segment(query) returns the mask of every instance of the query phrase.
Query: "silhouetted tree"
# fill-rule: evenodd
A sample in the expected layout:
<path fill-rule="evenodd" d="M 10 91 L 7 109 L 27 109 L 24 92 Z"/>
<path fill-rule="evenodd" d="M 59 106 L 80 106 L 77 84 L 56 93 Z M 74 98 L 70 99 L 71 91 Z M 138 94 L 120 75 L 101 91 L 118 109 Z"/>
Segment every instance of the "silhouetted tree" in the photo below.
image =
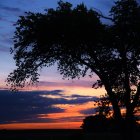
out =
<path fill-rule="evenodd" d="M 122 0 L 116 2 L 114 7 L 112 7 L 111 12 L 111 16 L 112 14 L 114 24 L 112 27 L 113 32 L 114 36 L 113 37 L 115 41 L 114 45 L 116 49 L 119 54 L 119 59 L 121 62 L 120 67 L 121 71 L 120 75 L 117 75 L 120 77 L 114 85 L 115 86 L 117 87 L 117 92 L 120 92 L 124 94 L 124 105 L 126 108 L 126 114 L 125 118 L 127 123 L 126 124 L 126 130 L 128 134 L 132 132 L 135 118 L 134 117 L 134 110 L 138 104 L 140 92 L 140 86 L 139 82 L 140 78 L 139 64 L 140 56 L 140 37 L 139 39 L 140 33 L 140 8 L 138 4 L 135 0 Z"/>
<path fill-rule="evenodd" d="M 14 58 L 16 62 L 17 69 L 12 72 L 8 77 L 7 80 L 13 89 L 25 86 L 26 82 L 33 84 L 38 81 L 39 74 L 38 70 L 44 67 L 48 67 L 57 63 L 58 71 L 66 78 L 79 78 L 88 74 L 92 77 L 93 72 L 101 79 L 92 85 L 96 88 L 104 86 L 113 108 L 114 118 L 121 124 L 122 119 L 123 119 L 120 108 L 122 104 L 126 111 L 125 119 L 129 122 L 133 119 L 135 110 L 138 105 L 140 92 L 140 83 L 139 85 L 140 73 L 139 67 L 140 61 L 140 8 L 138 4 L 135 0 L 118 0 L 112 8 L 110 18 L 112 21 L 112 25 L 105 25 L 100 21 L 100 17 L 105 17 L 92 9 L 88 9 L 83 3 L 73 8 L 71 3 L 59 1 L 57 9 L 49 9 L 44 13 L 34 13 L 28 12 L 25 16 L 21 16 L 15 25 L 16 25 L 16 29 L 14 37 L 14 47 L 10 50 L 14 54 Z"/>

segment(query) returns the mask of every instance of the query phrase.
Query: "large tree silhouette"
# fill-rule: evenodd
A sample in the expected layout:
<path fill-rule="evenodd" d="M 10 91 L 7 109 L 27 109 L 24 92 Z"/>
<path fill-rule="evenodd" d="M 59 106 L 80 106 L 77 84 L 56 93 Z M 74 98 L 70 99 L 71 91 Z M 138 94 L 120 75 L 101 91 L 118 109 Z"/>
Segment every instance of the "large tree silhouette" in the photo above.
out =
<path fill-rule="evenodd" d="M 140 8 L 138 4 L 135 0 L 122 0 L 116 2 L 114 6 L 111 9 L 111 14 L 109 18 L 103 16 L 102 14 L 97 12 L 92 9 L 88 9 L 83 3 L 73 8 L 71 3 L 59 1 L 57 9 L 49 9 L 44 13 L 34 13 L 28 12 L 25 16 L 21 16 L 15 25 L 16 25 L 16 29 L 14 37 L 14 47 L 10 50 L 14 54 L 14 58 L 16 62 L 17 69 L 11 72 L 6 81 L 11 85 L 12 89 L 25 86 L 27 82 L 32 83 L 32 84 L 38 81 L 39 75 L 38 70 L 43 67 L 48 67 L 57 63 L 58 71 L 66 78 L 79 78 L 88 74 L 92 77 L 93 72 L 101 79 L 92 85 L 96 88 L 104 86 L 111 102 L 113 109 L 114 118 L 120 122 L 123 118 L 121 112 L 121 104 L 126 110 L 125 118 L 129 123 L 134 116 L 134 112 L 139 103 L 140 87 L 139 81 L 140 77 L 140 37 Z M 106 25 L 102 23 L 100 17 L 112 20 L 112 25 Z"/>

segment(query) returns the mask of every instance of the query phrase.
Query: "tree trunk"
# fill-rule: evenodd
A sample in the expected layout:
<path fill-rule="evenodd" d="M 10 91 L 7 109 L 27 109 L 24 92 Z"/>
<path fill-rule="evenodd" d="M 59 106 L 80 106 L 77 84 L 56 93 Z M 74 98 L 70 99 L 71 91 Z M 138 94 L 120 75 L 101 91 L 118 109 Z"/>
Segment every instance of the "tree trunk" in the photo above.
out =
<path fill-rule="evenodd" d="M 114 93 L 113 93 L 111 88 L 109 86 L 105 86 L 105 88 L 112 104 L 114 116 L 115 122 L 116 120 L 115 126 L 116 124 L 117 129 L 119 129 L 120 135 L 122 140 L 127 140 L 125 139 L 130 140 L 126 138 L 128 138 L 126 134 L 127 134 L 126 127 L 124 126 L 126 126 L 124 122 L 124 120 L 122 116 L 120 108 L 118 104 L 118 102 L 116 98 Z"/>
<path fill-rule="evenodd" d="M 114 113 L 114 116 L 115 120 L 119 120 L 118 121 L 122 120 L 122 117 L 120 109 L 118 103 L 118 101 L 117 101 L 115 96 L 113 92 L 112 91 L 111 87 L 110 87 L 107 85 L 105 85 L 105 89 L 106 89 L 108 96 L 109 94 L 110 101 L 111 101 Z"/>
<path fill-rule="evenodd" d="M 132 103 L 128 106 L 127 106 L 126 110 L 125 125 L 125 134 L 127 139 L 129 140 L 133 140 L 134 136 L 135 128 L 136 126 L 136 122 L 134 116 L 134 110 L 137 105 L 139 99 L 140 93 L 140 82 L 138 85 L 136 94 Z"/>

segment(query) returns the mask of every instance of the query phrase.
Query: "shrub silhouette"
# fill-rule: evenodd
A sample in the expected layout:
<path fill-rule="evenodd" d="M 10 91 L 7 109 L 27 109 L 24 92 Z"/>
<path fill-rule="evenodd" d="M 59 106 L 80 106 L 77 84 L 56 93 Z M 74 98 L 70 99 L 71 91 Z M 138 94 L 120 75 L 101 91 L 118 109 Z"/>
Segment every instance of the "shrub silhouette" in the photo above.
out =
<path fill-rule="evenodd" d="M 86 132 L 91 132 L 95 133 L 102 132 L 120 132 L 121 129 L 120 129 L 116 123 L 117 123 L 114 118 L 110 117 L 112 118 L 107 118 L 103 115 L 96 115 L 92 116 L 87 116 L 83 121 L 83 125 L 82 123 L 81 128 Z M 122 120 L 122 125 L 126 124 L 125 123 L 125 119 L 123 122 Z"/>
<path fill-rule="evenodd" d="M 85 117 L 85 119 L 83 119 L 83 123 L 82 123 L 81 127 L 84 131 L 85 132 L 99 133 L 106 132 L 117 132 L 121 133 L 125 131 L 128 131 L 127 125 L 128 127 L 128 123 L 124 118 L 122 121 L 121 126 L 117 125 L 117 121 L 112 117 L 108 118 L 107 119 L 105 115 L 101 115 L 97 114 L 98 115 L 90 116 Z M 134 119 L 131 123 L 132 129 L 130 130 L 134 131 L 134 129 L 138 131 L 140 130 L 140 125 L 137 123 L 136 122 Z M 122 132 L 122 128 L 124 129 Z"/>
<path fill-rule="evenodd" d="M 83 123 L 81 127 L 82 127 L 84 131 L 88 132 L 92 132 L 90 131 L 95 132 L 104 132 L 106 130 L 107 118 L 105 116 L 101 115 L 97 115 L 93 116 L 87 116 L 83 121 Z"/>

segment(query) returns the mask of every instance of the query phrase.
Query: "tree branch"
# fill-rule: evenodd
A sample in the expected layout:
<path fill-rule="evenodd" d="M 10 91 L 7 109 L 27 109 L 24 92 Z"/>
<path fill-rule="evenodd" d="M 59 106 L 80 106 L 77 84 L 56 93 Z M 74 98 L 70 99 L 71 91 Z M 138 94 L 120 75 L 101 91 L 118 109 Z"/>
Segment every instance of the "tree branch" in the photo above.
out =
<path fill-rule="evenodd" d="M 103 18 L 106 19 L 113 21 L 113 19 L 109 17 L 103 15 L 101 11 L 98 9 L 94 8 L 95 10 L 96 12 L 97 10 L 97 14 L 98 16 Z"/>
<path fill-rule="evenodd" d="M 102 18 L 107 19 L 113 21 L 113 19 L 109 17 L 105 16 L 101 14 L 97 14 Z"/>

